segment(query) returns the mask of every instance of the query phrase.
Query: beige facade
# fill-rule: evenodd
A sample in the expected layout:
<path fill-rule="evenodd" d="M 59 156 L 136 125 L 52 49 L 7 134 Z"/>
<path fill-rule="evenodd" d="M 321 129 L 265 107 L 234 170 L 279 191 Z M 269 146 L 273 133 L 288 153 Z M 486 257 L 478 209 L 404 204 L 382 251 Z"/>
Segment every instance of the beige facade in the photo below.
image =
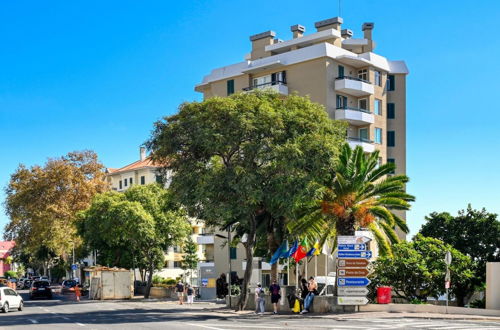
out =
<path fill-rule="evenodd" d="M 373 52 L 376 46 L 373 36 L 374 23 L 366 23 L 362 24 L 363 38 L 353 38 L 353 32 L 348 29 L 342 29 L 343 20 L 339 16 L 314 23 L 317 32 L 305 35 L 305 28 L 299 24 L 291 26 L 291 40 L 283 41 L 276 38 L 276 32 L 269 31 L 250 36 L 251 52 L 245 56 L 245 61 L 214 69 L 195 87 L 196 91 L 203 93 L 205 99 L 217 96 L 224 97 L 234 93 L 248 91 L 254 89 L 268 88 L 284 95 L 292 93 L 310 97 L 311 101 L 323 104 L 331 119 L 348 121 L 347 140 L 352 147 L 361 146 L 365 152 L 379 151 L 381 164 L 393 161 L 396 165 L 396 174 L 406 174 L 406 77 L 409 72 L 403 61 L 393 61 Z M 227 250 L 219 249 L 216 243 L 215 248 L 216 269 L 218 273 L 227 273 L 227 261 L 219 265 L 217 259 L 227 260 Z M 242 274 L 243 269 L 238 256 L 233 268 Z M 324 257 L 320 257 L 318 267 L 324 270 Z M 399 215 L 405 218 L 405 212 L 398 212 Z M 244 250 L 239 248 L 238 253 L 243 254 Z"/>

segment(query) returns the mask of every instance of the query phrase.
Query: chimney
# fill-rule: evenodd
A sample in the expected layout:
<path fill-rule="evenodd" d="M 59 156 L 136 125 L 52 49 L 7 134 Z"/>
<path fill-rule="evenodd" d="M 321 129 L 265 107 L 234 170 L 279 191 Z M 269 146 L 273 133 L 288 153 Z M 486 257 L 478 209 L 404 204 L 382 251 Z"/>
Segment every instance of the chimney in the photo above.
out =
<path fill-rule="evenodd" d="M 266 46 L 274 44 L 274 37 L 276 36 L 276 32 L 272 31 L 267 31 L 265 32 L 250 36 L 250 40 L 252 44 L 251 60 L 253 60 L 269 56 L 271 55 L 270 52 L 266 52 L 265 49 Z"/>
<path fill-rule="evenodd" d="M 291 32 L 293 32 L 293 39 L 302 37 L 305 31 L 305 27 L 299 24 L 297 24 L 290 27 Z"/>
<path fill-rule="evenodd" d="M 375 47 L 375 43 L 372 39 L 372 31 L 374 27 L 374 23 L 372 22 L 366 22 L 368 23 L 363 23 L 362 28 L 363 33 L 364 31 L 364 39 L 367 39 L 368 41 L 368 45 L 363 47 L 363 52 L 369 52 L 373 51 Z"/>
<path fill-rule="evenodd" d="M 341 24 L 343 23 L 343 19 L 340 17 L 334 17 L 332 18 L 316 22 L 315 25 L 316 30 L 317 28 L 317 32 L 324 31 L 322 30 L 333 29 L 331 28 L 338 30 L 340 33 L 341 29 Z"/>
<path fill-rule="evenodd" d="M 143 161 L 146 159 L 146 148 L 144 147 L 140 147 L 140 160 Z"/>
<path fill-rule="evenodd" d="M 352 30 L 348 29 L 343 29 L 341 32 L 341 34 L 342 38 L 347 39 L 352 38 L 353 34 Z"/>
<path fill-rule="evenodd" d="M 374 23 L 363 23 L 362 28 L 363 33 L 364 31 L 364 37 L 365 39 L 372 40 L 372 31 L 374 27 Z"/>

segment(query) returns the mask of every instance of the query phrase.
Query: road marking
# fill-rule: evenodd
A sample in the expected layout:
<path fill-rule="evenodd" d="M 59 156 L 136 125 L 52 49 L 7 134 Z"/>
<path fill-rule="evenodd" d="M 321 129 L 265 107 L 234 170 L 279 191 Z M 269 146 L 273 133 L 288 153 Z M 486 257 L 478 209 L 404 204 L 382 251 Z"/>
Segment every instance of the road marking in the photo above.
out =
<path fill-rule="evenodd" d="M 34 324 L 37 324 L 38 322 L 38 321 L 31 319 L 28 320 Z"/>
<path fill-rule="evenodd" d="M 192 326 L 200 327 L 208 329 L 219 330 L 225 330 L 225 329 L 213 327 L 203 325 L 188 323 L 186 324 Z"/>
<path fill-rule="evenodd" d="M 63 317 L 65 316 L 61 317 L 66 320 L 71 320 L 67 317 Z"/>
<path fill-rule="evenodd" d="M 81 323 L 76 322 L 74 323 L 80 326 L 84 327 L 85 325 Z"/>

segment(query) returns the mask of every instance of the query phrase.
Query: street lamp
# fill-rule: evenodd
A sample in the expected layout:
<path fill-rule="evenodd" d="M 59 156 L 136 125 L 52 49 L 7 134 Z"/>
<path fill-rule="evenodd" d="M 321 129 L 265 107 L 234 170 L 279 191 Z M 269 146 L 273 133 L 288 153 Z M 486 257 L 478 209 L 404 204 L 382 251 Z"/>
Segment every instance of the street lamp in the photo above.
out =
<path fill-rule="evenodd" d="M 231 245 L 230 247 L 231 241 L 231 237 L 232 225 L 236 225 L 240 223 L 239 222 L 235 222 L 237 223 L 229 224 L 228 229 L 227 240 L 228 238 L 228 261 L 229 265 L 228 284 L 229 306 L 229 308 L 232 308 L 231 301 L 231 282 L 232 272 L 231 253 Z"/>

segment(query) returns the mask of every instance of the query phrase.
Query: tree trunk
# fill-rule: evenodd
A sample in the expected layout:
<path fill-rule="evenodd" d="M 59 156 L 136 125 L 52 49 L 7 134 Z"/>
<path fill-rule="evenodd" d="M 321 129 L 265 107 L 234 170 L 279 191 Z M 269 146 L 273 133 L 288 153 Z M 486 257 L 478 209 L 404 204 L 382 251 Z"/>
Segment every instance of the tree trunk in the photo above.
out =
<path fill-rule="evenodd" d="M 145 299 L 148 299 L 150 294 L 150 290 L 152 285 L 152 281 L 154 269 L 153 263 L 151 263 L 149 269 L 149 271 L 147 285 L 145 292 Z"/>
<path fill-rule="evenodd" d="M 337 235 L 340 235 L 351 236 L 355 235 L 355 218 L 352 216 L 349 217 L 344 219 L 338 219 L 336 223 L 336 227 Z"/>
<path fill-rule="evenodd" d="M 279 244 L 276 239 L 276 236 L 274 230 L 275 221 L 273 220 L 275 219 L 268 215 L 267 219 L 268 223 L 267 228 L 267 242 L 269 251 L 272 255 L 278 248 Z M 278 275 L 277 277 L 278 269 L 278 263 L 274 263 L 271 268 L 271 280 L 275 280 L 278 281 Z"/>
<path fill-rule="evenodd" d="M 244 310 L 246 306 L 248 297 L 248 288 L 250 281 L 253 268 L 253 249 L 255 244 L 256 226 L 256 220 L 254 215 L 252 215 L 249 225 L 249 231 L 247 234 L 247 240 L 244 244 L 246 255 L 246 267 L 244 275 L 240 297 L 236 310 Z"/>

